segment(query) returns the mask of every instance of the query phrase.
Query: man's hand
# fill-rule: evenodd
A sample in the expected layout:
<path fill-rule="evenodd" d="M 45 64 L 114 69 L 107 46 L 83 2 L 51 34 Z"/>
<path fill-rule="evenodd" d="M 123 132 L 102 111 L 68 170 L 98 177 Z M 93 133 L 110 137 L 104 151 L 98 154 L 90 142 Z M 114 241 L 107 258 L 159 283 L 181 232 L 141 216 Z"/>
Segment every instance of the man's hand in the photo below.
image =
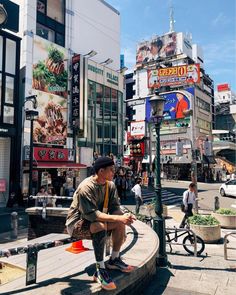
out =
<path fill-rule="evenodd" d="M 129 213 L 124 213 L 126 214 L 121 215 L 118 217 L 118 221 L 119 221 L 125 224 L 125 225 L 129 225 L 133 223 L 134 220 L 136 220 L 136 218 L 133 214 Z"/>

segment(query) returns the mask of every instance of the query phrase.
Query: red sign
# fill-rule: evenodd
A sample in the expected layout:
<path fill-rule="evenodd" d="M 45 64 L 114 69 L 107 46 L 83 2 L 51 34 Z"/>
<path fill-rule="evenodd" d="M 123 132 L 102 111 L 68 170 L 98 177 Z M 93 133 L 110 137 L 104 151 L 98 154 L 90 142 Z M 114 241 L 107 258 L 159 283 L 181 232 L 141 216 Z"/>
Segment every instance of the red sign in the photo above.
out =
<path fill-rule="evenodd" d="M 69 155 L 68 149 L 50 148 L 48 148 L 34 147 L 34 159 L 37 161 L 68 161 L 68 153 Z"/>
<path fill-rule="evenodd" d="M 217 91 L 220 92 L 225 91 L 229 91 L 230 89 L 230 85 L 227 83 L 223 83 L 225 84 L 221 84 L 217 85 Z"/>
<path fill-rule="evenodd" d="M 191 65 L 184 65 L 171 67 L 161 68 L 154 70 L 149 70 L 148 73 L 148 87 L 151 88 L 158 88 L 162 86 L 180 85 L 187 84 L 200 83 L 200 64 L 193 64 Z"/>
<path fill-rule="evenodd" d="M 0 192 L 6 192 L 6 179 L 0 179 Z"/>

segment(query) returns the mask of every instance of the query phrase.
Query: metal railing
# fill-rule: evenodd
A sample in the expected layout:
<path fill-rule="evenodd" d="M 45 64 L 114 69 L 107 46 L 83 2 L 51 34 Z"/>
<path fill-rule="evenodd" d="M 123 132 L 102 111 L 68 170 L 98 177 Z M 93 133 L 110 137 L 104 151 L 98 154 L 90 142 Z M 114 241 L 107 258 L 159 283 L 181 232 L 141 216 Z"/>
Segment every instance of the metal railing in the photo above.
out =
<path fill-rule="evenodd" d="M 227 246 L 228 242 L 229 244 L 228 236 L 232 236 L 232 237 L 236 238 L 236 231 L 234 231 L 227 233 L 224 237 L 224 259 L 226 260 L 228 259 L 228 255 L 227 250 L 236 250 L 236 248 L 230 247 Z"/>
<path fill-rule="evenodd" d="M 37 269 L 37 264 L 38 252 L 41 250 L 47 249 L 59 246 L 78 241 L 78 239 L 70 237 L 71 238 L 66 238 L 58 240 L 53 241 L 49 241 L 41 243 L 30 244 L 25 246 L 12 248 L 8 249 L 0 249 L 0 258 L 3 257 L 8 257 L 16 255 L 25 254 L 27 255 L 26 260 L 27 258 L 26 277 L 26 285 L 28 285 L 36 283 Z"/>

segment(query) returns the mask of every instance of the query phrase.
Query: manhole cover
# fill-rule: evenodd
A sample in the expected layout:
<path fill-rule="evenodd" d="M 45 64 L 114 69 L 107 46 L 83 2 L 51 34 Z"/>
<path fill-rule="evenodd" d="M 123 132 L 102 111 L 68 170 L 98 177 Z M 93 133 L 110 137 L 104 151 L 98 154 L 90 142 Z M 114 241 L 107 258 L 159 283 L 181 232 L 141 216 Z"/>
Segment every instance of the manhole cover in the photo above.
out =
<path fill-rule="evenodd" d="M 26 272 L 24 268 L 8 263 L 4 262 L 0 262 L 0 285 L 2 285 L 10 282 L 20 277 L 25 275 Z"/>

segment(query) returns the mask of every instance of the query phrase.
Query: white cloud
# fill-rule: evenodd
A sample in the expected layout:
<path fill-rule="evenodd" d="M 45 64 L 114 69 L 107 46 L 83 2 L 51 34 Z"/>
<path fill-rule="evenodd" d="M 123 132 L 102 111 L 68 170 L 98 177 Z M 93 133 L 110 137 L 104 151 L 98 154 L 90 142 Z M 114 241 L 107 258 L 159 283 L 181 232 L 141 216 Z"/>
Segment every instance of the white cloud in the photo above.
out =
<path fill-rule="evenodd" d="M 221 25 L 221 26 L 229 23 L 230 21 L 221 11 L 212 22 L 211 24 L 214 26 L 216 26 Z"/>

